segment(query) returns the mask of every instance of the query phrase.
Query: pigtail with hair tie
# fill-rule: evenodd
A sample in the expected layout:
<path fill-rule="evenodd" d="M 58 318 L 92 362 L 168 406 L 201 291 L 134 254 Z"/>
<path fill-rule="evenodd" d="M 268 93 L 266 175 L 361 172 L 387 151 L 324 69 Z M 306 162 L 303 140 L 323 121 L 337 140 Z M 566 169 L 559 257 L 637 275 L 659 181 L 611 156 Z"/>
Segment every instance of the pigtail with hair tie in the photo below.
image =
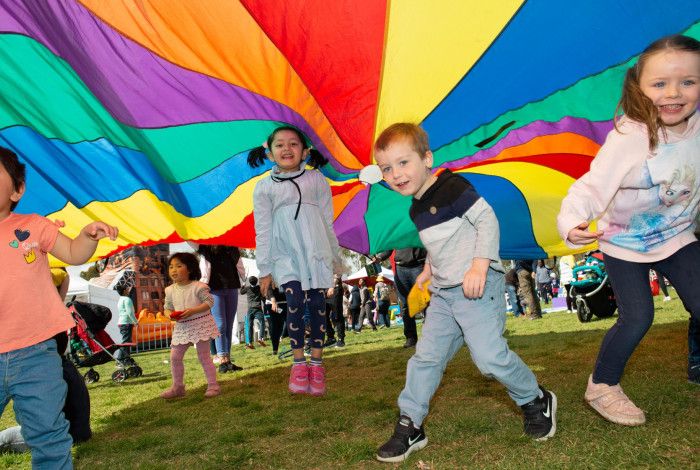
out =
<path fill-rule="evenodd" d="M 267 150 L 262 146 L 260 146 L 255 148 L 250 151 L 247 158 L 247 162 L 250 167 L 255 168 L 260 166 L 264 164 L 267 159 Z"/>
<path fill-rule="evenodd" d="M 309 157 L 307 162 L 312 168 L 317 169 L 323 166 L 329 162 L 319 151 L 312 147 L 309 147 Z"/>

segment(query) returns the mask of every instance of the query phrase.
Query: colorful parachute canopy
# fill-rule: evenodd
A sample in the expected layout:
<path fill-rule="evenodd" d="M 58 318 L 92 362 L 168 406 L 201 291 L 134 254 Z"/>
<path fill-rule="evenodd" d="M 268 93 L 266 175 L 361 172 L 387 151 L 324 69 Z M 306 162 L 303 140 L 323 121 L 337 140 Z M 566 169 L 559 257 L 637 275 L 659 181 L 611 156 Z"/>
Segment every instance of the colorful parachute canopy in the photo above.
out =
<path fill-rule="evenodd" d="M 132 245 L 187 240 L 253 247 L 252 189 L 271 167 L 247 168 L 244 156 L 282 122 L 297 125 L 332 162 L 323 169 L 332 186 L 336 217 L 335 228 L 342 245 L 365 254 L 420 243 L 406 212 L 410 201 L 379 184 L 367 188 L 356 179 L 359 171 L 372 162 L 372 141 L 383 128 L 396 121 L 417 121 L 429 132 L 437 163 L 467 177 L 493 206 L 501 223 L 501 255 L 505 258 L 539 258 L 567 252 L 555 229 L 556 212 L 569 184 L 585 172 L 609 129 L 624 71 L 647 44 L 660 36 L 679 32 L 700 38 L 698 0 L 593 0 L 563 3 L 557 0 L 447 1 L 313 0 L 278 2 L 262 0 L 133 1 L 129 0 L 4 0 L 0 5 L 0 144 L 14 149 L 28 166 L 28 190 L 17 209 L 66 221 L 65 233 L 73 235 L 93 218 L 120 226 L 121 235 L 116 243 L 102 242 L 96 255 L 103 256 Z"/>

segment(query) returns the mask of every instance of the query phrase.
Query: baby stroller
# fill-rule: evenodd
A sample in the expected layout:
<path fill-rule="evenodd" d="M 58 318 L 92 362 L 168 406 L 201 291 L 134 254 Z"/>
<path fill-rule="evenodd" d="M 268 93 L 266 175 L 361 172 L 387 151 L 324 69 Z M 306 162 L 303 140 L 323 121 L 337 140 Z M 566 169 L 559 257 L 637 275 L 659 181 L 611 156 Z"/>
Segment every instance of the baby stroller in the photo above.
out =
<path fill-rule="evenodd" d="M 613 315 L 617 307 L 614 294 L 602 260 L 602 254 L 598 252 L 589 255 L 584 265 L 575 267 L 573 271 L 573 279 L 569 294 L 575 302 L 578 317 L 581 322 L 589 322 L 594 314 L 600 318 L 606 318 Z"/>
<path fill-rule="evenodd" d="M 100 375 L 92 367 L 114 360 L 117 364 L 117 369 L 112 374 L 112 380 L 117 383 L 122 382 L 128 378 L 142 376 L 142 370 L 130 357 L 123 360 L 117 359 L 113 353 L 120 348 L 132 346 L 134 344 L 115 344 L 111 337 L 103 330 L 111 319 L 112 314 L 108 308 L 100 305 L 73 301 L 66 304 L 77 325 L 69 331 L 69 345 L 68 356 L 77 367 L 89 367 L 88 371 L 83 376 L 87 384 L 99 381 Z"/>

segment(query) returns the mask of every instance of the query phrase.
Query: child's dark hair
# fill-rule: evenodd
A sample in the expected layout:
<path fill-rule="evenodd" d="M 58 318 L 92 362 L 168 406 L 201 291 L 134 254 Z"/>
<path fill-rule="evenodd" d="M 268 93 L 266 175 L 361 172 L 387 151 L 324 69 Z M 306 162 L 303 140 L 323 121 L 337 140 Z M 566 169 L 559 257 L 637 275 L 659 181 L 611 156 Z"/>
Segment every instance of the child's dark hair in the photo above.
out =
<path fill-rule="evenodd" d="M 301 142 L 304 150 L 310 148 L 309 153 L 309 157 L 307 162 L 312 168 L 316 169 L 325 165 L 328 161 L 319 151 L 309 145 L 305 136 L 299 129 L 291 126 L 282 126 L 275 129 L 266 140 L 267 148 L 260 146 L 253 149 L 249 152 L 247 160 L 248 164 L 254 168 L 262 165 L 267 159 L 267 153 L 272 146 L 272 143 L 276 134 L 281 131 L 291 131 L 297 134 Z"/>
<path fill-rule="evenodd" d="M 248 279 L 249 282 L 251 286 L 256 286 L 258 283 L 258 278 L 254 276 L 250 276 Z"/>
<path fill-rule="evenodd" d="M 171 254 L 171 256 L 168 259 L 168 265 L 169 267 L 173 259 L 176 259 L 186 266 L 189 273 L 189 280 L 199 280 L 201 277 L 201 271 L 199 267 L 199 261 L 196 255 L 190 253 L 182 252 Z"/>
<path fill-rule="evenodd" d="M 640 55 L 635 65 L 627 70 L 623 86 L 622 95 L 615 111 L 615 116 L 622 112 L 631 119 L 646 125 L 648 132 L 650 150 L 654 150 L 659 142 L 658 132 L 660 128 L 665 134 L 664 125 L 654 104 L 642 91 L 639 80 L 644 67 L 649 58 L 656 53 L 666 50 L 684 51 L 700 54 L 700 42 L 693 38 L 681 35 L 671 35 L 659 39 L 648 46 Z M 615 122 L 615 127 L 618 131 L 617 122 Z"/>
<path fill-rule="evenodd" d="M 127 296 L 127 293 L 129 289 L 127 285 L 125 284 L 118 284 L 115 288 L 115 289 L 120 296 Z"/>
<path fill-rule="evenodd" d="M 17 155 L 12 151 L 4 147 L 0 147 L 0 161 L 10 176 L 13 184 L 14 191 L 19 191 L 25 184 L 25 165 L 19 162 Z M 12 202 L 10 208 L 11 211 L 17 206 L 18 202 Z"/>

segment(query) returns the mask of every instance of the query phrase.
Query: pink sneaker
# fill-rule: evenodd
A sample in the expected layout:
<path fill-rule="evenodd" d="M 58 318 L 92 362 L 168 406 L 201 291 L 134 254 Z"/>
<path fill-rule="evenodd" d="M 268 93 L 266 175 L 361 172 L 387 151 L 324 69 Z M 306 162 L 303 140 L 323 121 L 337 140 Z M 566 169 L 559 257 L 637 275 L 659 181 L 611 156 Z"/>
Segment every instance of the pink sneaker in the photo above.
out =
<path fill-rule="evenodd" d="M 296 394 L 304 394 L 309 392 L 309 366 L 304 362 L 302 363 L 294 363 L 291 369 L 288 388 L 291 393 Z"/>
<path fill-rule="evenodd" d="M 309 368 L 309 394 L 316 396 L 321 396 L 326 393 L 325 372 L 323 365 L 315 365 L 311 364 Z"/>
<path fill-rule="evenodd" d="M 626 395 L 619 384 L 612 386 L 605 384 L 596 384 L 592 382 L 592 375 L 589 376 L 588 385 L 585 394 L 585 399 L 591 407 L 606 419 L 614 423 L 630 426 L 635 426 L 645 424 L 645 417 L 644 412 L 635 405 Z"/>
<path fill-rule="evenodd" d="M 209 398 L 217 396 L 220 394 L 220 387 L 217 383 L 217 385 L 214 385 L 208 386 L 204 394 L 205 398 Z"/>
<path fill-rule="evenodd" d="M 184 386 L 178 386 L 180 387 L 173 386 L 159 395 L 161 396 L 159 397 L 166 399 L 170 399 L 182 397 L 185 395 L 185 390 Z"/>

